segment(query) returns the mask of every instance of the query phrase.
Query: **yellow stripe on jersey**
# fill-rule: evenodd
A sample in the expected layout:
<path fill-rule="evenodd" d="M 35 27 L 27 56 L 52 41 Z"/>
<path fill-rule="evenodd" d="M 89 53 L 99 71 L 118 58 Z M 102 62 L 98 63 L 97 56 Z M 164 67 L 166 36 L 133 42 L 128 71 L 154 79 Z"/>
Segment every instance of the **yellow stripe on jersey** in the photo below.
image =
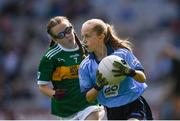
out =
<path fill-rule="evenodd" d="M 74 65 L 72 66 L 65 66 L 57 67 L 55 71 L 53 73 L 52 77 L 52 81 L 61 81 L 65 79 L 74 79 L 78 78 L 78 73 L 79 65 Z"/>

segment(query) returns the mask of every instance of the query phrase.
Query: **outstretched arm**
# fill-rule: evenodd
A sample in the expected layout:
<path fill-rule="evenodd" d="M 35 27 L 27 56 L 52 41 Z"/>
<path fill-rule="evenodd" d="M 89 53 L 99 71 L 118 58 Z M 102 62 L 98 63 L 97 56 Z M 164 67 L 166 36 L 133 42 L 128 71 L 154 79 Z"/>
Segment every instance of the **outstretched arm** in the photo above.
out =
<path fill-rule="evenodd" d="M 65 95 L 66 95 L 67 91 L 66 89 L 58 89 L 54 90 L 47 85 L 39 85 L 39 88 L 42 93 L 52 98 L 54 98 L 58 100 L 62 99 Z"/>
<path fill-rule="evenodd" d="M 52 98 L 55 93 L 55 90 L 54 90 L 47 85 L 39 85 L 39 89 L 43 94 Z"/>

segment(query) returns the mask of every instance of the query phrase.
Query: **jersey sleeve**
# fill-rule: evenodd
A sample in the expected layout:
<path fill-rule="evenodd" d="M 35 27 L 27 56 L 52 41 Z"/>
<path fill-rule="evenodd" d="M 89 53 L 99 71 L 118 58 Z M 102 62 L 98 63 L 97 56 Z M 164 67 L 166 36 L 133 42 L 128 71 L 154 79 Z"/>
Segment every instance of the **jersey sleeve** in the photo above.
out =
<path fill-rule="evenodd" d="M 139 61 L 134 55 L 133 53 L 128 51 L 127 54 L 126 59 L 125 59 L 127 63 L 128 63 L 130 67 L 136 70 L 139 70 L 144 71 L 144 69 L 142 65 Z"/>
<path fill-rule="evenodd" d="M 82 93 L 85 93 L 93 87 L 91 86 L 93 86 L 91 81 L 89 75 L 87 68 L 83 68 L 81 65 L 79 69 L 79 74 L 80 88 Z"/>
<path fill-rule="evenodd" d="M 124 60 L 125 58 L 125 60 L 131 68 L 136 69 L 134 70 L 139 70 L 144 71 L 144 69 L 142 65 L 139 61 L 134 55 L 134 54 L 126 49 L 120 49 L 114 53 L 116 54 L 114 55 L 117 55 L 123 58 Z"/>
<path fill-rule="evenodd" d="M 52 60 L 45 57 L 43 57 L 40 62 L 38 70 L 37 78 L 38 82 L 38 84 L 48 82 L 51 80 L 53 71 L 55 66 Z"/>

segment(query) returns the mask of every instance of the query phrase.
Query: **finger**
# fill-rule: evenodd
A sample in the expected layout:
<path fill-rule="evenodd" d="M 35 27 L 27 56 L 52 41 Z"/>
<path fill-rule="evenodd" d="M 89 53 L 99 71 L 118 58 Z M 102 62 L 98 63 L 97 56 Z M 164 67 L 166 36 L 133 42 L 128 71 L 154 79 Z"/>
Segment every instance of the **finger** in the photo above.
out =
<path fill-rule="evenodd" d="M 123 76 L 125 75 L 122 74 L 117 74 L 113 75 L 114 77 Z"/>
<path fill-rule="evenodd" d="M 99 74 L 99 70 L 97 70 L 96 73 L 97 76 Z"/>
<path fill-rule="evenodd" d="M 103 76 L 102 78 L 102 74 L 99 75 L 99 80 L 102 80 Z"/>
<path fill-rule="evenodd" d="M 105 81 L 107 79 L 104 77 L 103 76 L 102 81 Z"/>
<path fill-rule="evenodd" d="M 99 83 L 103 83 L 103 80 L 101 79 L 100 78 Z"/>
<path fill-rule="evenodd" d="M 101 76 L 99 72 L 97 72 L 96 75 L 97 80 L 98 80 L 102 77 Z"/>
<path fill-rule="evenodd" d="M 99 81 L 100 84 L 103 84 L 105 80 L 105 78 L 101 78 Z"/>
<path fill-rule="evenodd" d="M 126 68 L 125 71 L 125 73 L 130 73 L 130 69 L 128 68 Z"/>
<path fill-rule="evenodd" d="M 119 73 L 123 72 L 121 71 L 123 70 L 112 70 L 112 72 Z"/>
<path fill-rule="evenodd" d="M 108 82 L 106 78 L 103 78 L 103 82 L 105 86 L 106 84 L 107 86 Z"/>
<path fill-rule="evenodd" d="M 116 61 L 114 61 L 113 64 L 115 67 L 122 68 L 122 64 Z"/>
<path fill-rule="evenodd" d="M 96 73 L 96 77 L 100 76 L 99 75 L 99 71 L 97 69 Z"/>
<path fill-rule="evenodd" d="M 104 85 L 108 85 L 108 82 L 106 78 L 104 78 Z"/>
<path fill-rule="evenodd" d="M 96 76 L 102 76 L 102 72 L 101 74 L 98 70 L 96 73 Z"/>
<path fill-rule="evenodd" d="M 119 64 L 119 62 L 115 61 L 113 63 L 114 66 L 118 66 Z"/>
<path fill-rule="evenodd" d="M 109 84 L 107 80 L 105 84 L 106 85 L 108 85 Z"/>

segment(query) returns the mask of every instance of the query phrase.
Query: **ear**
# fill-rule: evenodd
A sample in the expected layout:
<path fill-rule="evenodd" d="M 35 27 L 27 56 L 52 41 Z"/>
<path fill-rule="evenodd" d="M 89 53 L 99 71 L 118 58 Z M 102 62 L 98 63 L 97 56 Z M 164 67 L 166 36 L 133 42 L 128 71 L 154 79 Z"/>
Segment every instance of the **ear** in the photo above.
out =
<path fill-rule="evenodd" d="M 49 34 L 48 35 L 48 39 L 50 40 L 54 40 L 52 41 L 56 42 L 56 39 L 54 38 Z"/>

